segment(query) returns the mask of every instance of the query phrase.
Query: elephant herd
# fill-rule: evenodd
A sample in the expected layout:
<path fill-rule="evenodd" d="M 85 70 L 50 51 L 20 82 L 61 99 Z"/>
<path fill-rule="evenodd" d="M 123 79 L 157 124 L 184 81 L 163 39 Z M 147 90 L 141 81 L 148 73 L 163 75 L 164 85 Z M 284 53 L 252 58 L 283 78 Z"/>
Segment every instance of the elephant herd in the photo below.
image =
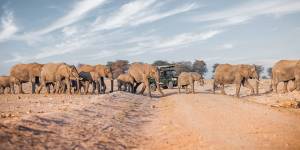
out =
<path fill-rule="evenodd" d="M 69 65 L 65 63 L 52 63 L 44 64 L 32 63 L 27 64 L 16 64 L 11 68 L 9 76 L 0 76 L 0 89 L 2 94 L 7 87 L 9 89 L 9 93 L 16 93 L 14 86 L 18 86 L 18 93 L 23 94 L 24 92 L 22 86 L 23 83 L 30 82 L 32 87 L 31 92 L 33 95 L 34 93 L 39 94 L 44 87 L 48 95 L 51 91 L 51 87 L 53 87 L 52 92 L 58 94 L 65 93 L 70 94 L 74 91 L 73 93 L 82 94 L 82 87 L 84 94 L 88 94 L 89 86 L 92 85 L 92 89 L 91 93 L 93 94 L 97 93 L 98 94 L 105 93 L 106 89 L 104 78 L 108 78 L 111 82 L 110 92 L 113 92 L 113 86 L 114 82 L 113 75 L 111 68 L 104 65 L 96 64 L 98 65 L 82 65 L 77 68 L 73 65 Z M 127 74 L 121 74 L 117 79 L 119 84 L 118 87 L 122 87 L 122 84 L 126 84 L 126 88 L 129 82 L 130 84 L 131 91 L 129 92 L 135 93 L 138 86 L 142 83 L 144 83 L 141 92 L 142 94 L 146 88 L 149 88 L 149 78 L 151 77 L 155 79 L 157 83 L 158 90 L 163 94 L 161 90 L 159 85 L 160 81 L 159 71 L 157 67 L 147 64 L 135 63 L 130 66 Z M 149 96 L 151 96 L 151 92 L 149 89 Z"/>
<path fill-rule="evenodd" d="M 3 93 L 6 88 L 10 89 L 9 93 L 15 93 L 15 84 L 18 88 L 18 93 L 24 93 L 22 86 L 23 83 L 30 82 L 32 87 L 31 94 L 35 93 L 39 94 L 44 87 L 48 95 L 51 91 L 51 87 L 53 88 L 52 92 L 57 94 L 64 93 L 72 94 L 73 93 L 82 94 L 82 87 L 84 95 L 89 93 L 89 86 L 92 85 L 92 94 L 101 94 L 105 93 L 106 89 L 104 78 L 110 79 L 111 83 L 110 92 L 113 92 L 113 86 L 114 82 L 112 69 L 104 65 L 83 65 L 77 68 L 73 65 L 69 65 L 65 63 L 50 63 L 46 64 L 30 63 L 28 64 L 16 64 L 11 68 L 9 76 L 0 76 L 0 92 Z M 259 76 L 255 66 L 243 64 L 235 65 L 225 64 L 221 64 L 216 67 L 213 83 L 213 94 L 219 85 L 221 88 L 221 93 L 225 95 L 224 84 L 236 84 L 236 96 L 239 97 L 241 85 L 251 89 L 251 94 L 259 94 Z M 143 85 L 140 92 L 142 95 L 147 87 L 148 90 L 148 95 L 151 97 L 149 78 L 155 79 L 157 89 L 160 94 L 164 95 L 160 87 L 160 72 L 158 67 L 149 64 L 137 63 L 132 63 L 126 73 L 117 76 L 118 90 L 129 91 L 127 92 L 136 93 L 139 85 Z M 284 92 L 288 92 L 287 87 L 289 81 L 294 81 L 294 86 L 289 91 L 297 90 L 300 91 L 300 60 L 281 60 L 272 67 L 272 76 L 271 91 L 275 91 L 277 94 L 277 87 L 279 82 L 284 82 Z M 194 94 L 194 82 L 196 81 L 200 83 L 200 85 L 204 85 L 204 79 L 201 74 L 194 72 L 182 72 L 178 77 L 178 92 L 180 93 L 180 88 L 185 88 L 187 93 L 188 87 L 189 85 L 191 88 Z M 249 83 L 248 79 L 253 79 L 256 81 L 255 88 Z"/>

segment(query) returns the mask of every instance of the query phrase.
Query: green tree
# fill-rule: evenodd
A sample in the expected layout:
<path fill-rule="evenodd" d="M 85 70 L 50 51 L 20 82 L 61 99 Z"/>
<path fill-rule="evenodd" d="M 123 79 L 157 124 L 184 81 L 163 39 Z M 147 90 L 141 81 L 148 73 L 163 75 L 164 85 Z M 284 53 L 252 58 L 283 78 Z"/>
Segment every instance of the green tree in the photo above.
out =
<path fill-rule="evenodd" d="M 171 64 L 167 61 L 161 60 L 157 60 L 155 61 L 154 61 L 152 65 L 158 66 L 169 65 Z"/>
<path fill-rule="evenodd" d="M 202 60 L 195 60 L 195 61 L 192 66 L 192 70 L 195 72 L 197 72 L 203 75 L 207 72 L 207 67 L 206 63 Z"/>

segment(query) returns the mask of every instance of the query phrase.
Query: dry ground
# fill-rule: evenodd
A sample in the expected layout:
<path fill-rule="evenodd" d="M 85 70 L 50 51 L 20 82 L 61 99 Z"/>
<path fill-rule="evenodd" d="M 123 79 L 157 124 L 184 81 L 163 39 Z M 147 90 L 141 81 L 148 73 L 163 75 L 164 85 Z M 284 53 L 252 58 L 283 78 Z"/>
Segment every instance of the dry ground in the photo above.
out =
<path fill-rule="evenodd" d="M 177 94 L 177 89 L 164 90 L 166 96 L 159 98 L 155 93 L 155 98 L 151 99 L 145 96 L 137 95 L 121 92 L 102 95 L 33 95 L 29 94 L 17 95 L 0 95 L 0 149 L 300 149 L 300 111 L 294 103 L 300 101 L 300 92 L 281 94 L 268 93 L 270 81 L 264 80 L 260 88 L 260 96 L 249 96 L 250 90 L 242 88 L 240 99 L 233 97 L 234 89 L 233 85 L 226 87 L 227 96 L 218 94 L 211 94 L 211 81 L 207 80 L 204 87 L 197 86 L 195 94 Z M 29 88 L 26 84 L 27 93 Z"/>

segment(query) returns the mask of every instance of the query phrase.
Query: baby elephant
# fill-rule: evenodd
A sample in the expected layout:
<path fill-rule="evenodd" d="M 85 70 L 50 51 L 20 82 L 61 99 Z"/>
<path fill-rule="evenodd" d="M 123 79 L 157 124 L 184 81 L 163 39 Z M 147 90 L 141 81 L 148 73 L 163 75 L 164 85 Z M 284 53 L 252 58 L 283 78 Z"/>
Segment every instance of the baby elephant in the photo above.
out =
<path fill-rule="evenodd" d="M 10 88 L 10 77 L 8 76 L 0 76 L 0 94 L 4 94 L 6 88 Z"/>
<path fill-rule="evenodd" d="M 122 90 L 122 86 L 126 87 L 125 88 L 124 91 L 127 91 L 132 93 L 133 92 L 134 78 L 128 74 L 122 74 L 118 76 L 117 80 L 118 86 L 118 90 L 120 91 Z"/>
<path fill-rule="evenodd" d="M 192 89 L 192 93 L 194 94 L 195 93 L 194 90 L 194 82 L 197 81 L 199 82 L 202 87 L 204 84 L 204 79 L 202 75 L 198 73 L 194 72 L 184 72 L 180 73 L 180 74 L 178 78 L 178 87 L 179 91 L 178 91 L 180 95 L 180 89 L 183 87 L 185 87 L 186 91 L 187 94 L 188 92 L 188 85 L 190 85 Z"/>

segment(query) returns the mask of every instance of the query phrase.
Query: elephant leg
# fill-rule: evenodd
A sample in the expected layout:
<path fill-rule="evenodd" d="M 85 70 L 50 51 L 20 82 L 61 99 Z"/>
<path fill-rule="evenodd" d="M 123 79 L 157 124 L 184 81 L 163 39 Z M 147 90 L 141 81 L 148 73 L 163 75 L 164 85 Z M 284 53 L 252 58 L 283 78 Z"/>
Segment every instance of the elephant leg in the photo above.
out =
<path fill-rule="evenodd" d="M 138 86 L 142 83 L 136 83 L 135 88 L 134 86 L 134 91 L 132 92 L 136 93 L 137 91 Z"/>
<path fill-rule="evenodd" d="M 106 91 L 106 85 L 104 81 L 104 78 L 102 76 L 100 79 L 101 86 L 99 87 L 103 86 L 102 87 L 102 89 L 100 87 L 101 91 L 103 93 L 107 92 Z"/>
<path fill-rule="evenodd" d="M 60 89 L 61 81 L 60 80 L 56 80 L 55 86 L 54 90 L 55 88 L 55 94 L 58 94 Z"/>
<path fill-rule="evenodd" d="M 188 93 L 188 85 L 184 86 L 185 87 L 185 91 L 187 95 Z"/>
<path fill-rule="evenodd" d="M 16 94 L 15 93 L 14 83 L 10 83 L 10 90 L 12 94 Z"/>
<path fill-rule="evenodd" d="M 191 84 L 192 92 L 194 94 L 195 94 L 194 87 L 194 82 L 193 80 Z"/>
<path fill-rule="evenodd" d="M 255 94 L 254 93 L 254 89 L 251 85 L 248 80 L 245 80 L 245 82 L 244 86 L 250 89 L 251 91 L 251 95 Z"/>
<path fill-rule="evenodd" d="M 216 87 L 216 83 L 214 79 L 213 82 L 213 87 L 212 91 L 213 89 L 213 94 L 215 94 Z"/>
<path fill-rule="evenodd" d="M 22 83 L 20 82 L 18 82 L 19 92 L 20 94 L 24 94 L 24 92 L 22 88 Z"/>
<path fill-rule="evenodd" d="M 221 94 L 226 95 L 225 88 L 225 84 L 222 83 L 221 85 L 222 87 Z"/>
<path fill-rule="evenodd" d="M 71 86 L 70 79 L 65 79 L 66 81 L 67 90 L 67 94 L 71 94 Z"/>
<path fill-rule="evenodd" d="M 42 82 L 38 88 L 37 89 L 36 93 L 39 94 L 40 94 L 41 91 L 44 86 L 47 88 L 46 92 L 48 95 L 50 92 L 50 86 L 48 89 L 45 82 L 46 81 L 42 81 Z"/>
<path fill-rule="evenodd" d="M 134 84 L 130 83 L 130 90 L 129 88 L 130 91 L 128 92 L 132 93 L 133 91 L 133 85 Z"/>
<path fill-rule="evenodd" d="M 283 93 L 287 93 L 289 91 L 287 89 L 288 81 L 284 81 L 284 84 Z"/>
<path fill-rule="evenodd" d="M 1 85 L 0 88 L 0 94 L 4 94 L 4 89 Z"/>
<path fill-rule="evenodd" d="M 236 97 L 240 97 L 240 93 L 241 83 L 236 83 Z"/>
<path fill-rule="evenodd" d="M 146 87 L 144 84 L 139 94 L 143 95 L 144 91 L 145 91 Z"/>
<path fill-rule="evenodd" d="M 8 94 L 11 94 L 11 90 L 10 86 L 6 88 L 10 89 L 8 90 Z"/>
<path fill-rule="evenodd" d="M 97 95 L 98 94 L 104 93 L 103 94 L 105 93 L 105 91 L 103 92 L 101 92 L 100 86 L 101 88 L 100 83 L 98 79 L 94 84 L 94 88 L 96 88 Z M 102 83 L 101 82 L 101 84 L 102 84 Z"/>
<path fill-rule="evenodd" d="M 35 92 L 35 82 L 33 81 L 31 81 L 32 89 L 31 94 L 34 94 Z"/>
<path fill-rule="evenodd" d="M 181 85 L 178 85 L 178 94 L 180 94 L 181 93 L 180 88 L 181 90 Z"/>
<path fill-rule="evenodd" d="M 92 87 L 92 92 L 90 93 L 94 94 L 97 92 L 94 92 L 99 90 L 97 86 L 96 87 L 97 80 L 95 81 L 90 82 Z"/>
<path fill-rule="evenodd" d="M 85 95 L 89 94 L 88 93 L 89 85 L 90 84 L 89 81 L 87 81 L 85 82 L 84 91 Z M 93 83 L 92 82 L 92 84 L 93 84 Z"/>
<path fill-rule="evenodd" d="M 120 81 L 117 81 L 118 86 L 117 84 L 118 88 L 118 91 L 121 91 L 121 85 Z"/>
<path fill-rule="evenodd" d="M 50 93 L 51 88 L 50 90 L 51 86 L 50 88 L 51 85 L 50 84 L 46 84 L 46 87 L 47 93 Z"/>
<path fill-rule="evenodd" d="M 278 84 L 278 82 L 274 80 L 272 80 L 272 87 L 274 92 L 275 90 L 275 93 L 278 93 L 278 88 L 277 90 Z"/>

